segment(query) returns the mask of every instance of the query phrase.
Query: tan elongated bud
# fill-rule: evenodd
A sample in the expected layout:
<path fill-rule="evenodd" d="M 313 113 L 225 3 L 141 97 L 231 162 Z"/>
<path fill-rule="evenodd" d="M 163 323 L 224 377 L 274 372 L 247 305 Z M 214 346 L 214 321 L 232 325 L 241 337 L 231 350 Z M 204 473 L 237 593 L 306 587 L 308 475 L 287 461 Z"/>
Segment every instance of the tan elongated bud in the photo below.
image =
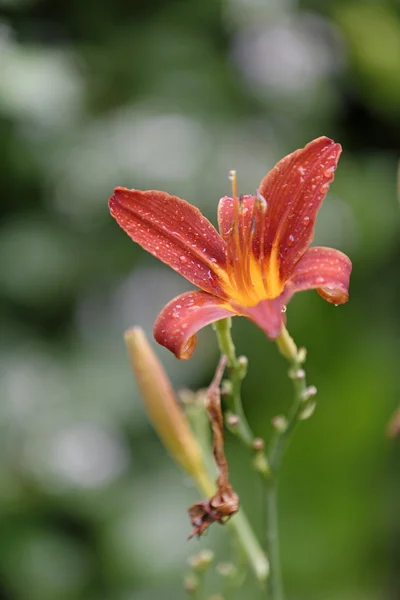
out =
<path fill-rule="evenodd" d="M 136 326 L 125 333 L 125 339 L 131 363 L 148 416 L 160 439 L 177 463 L 192 476 L 201 490 L 208 495 L 215 493 L 215 486 L 210 479 L 204 464 L 201 448 L 191 429 L 185 416 L 177 401 L 170 381 L 162 365 L 152 349 L 142 329 Z"/>

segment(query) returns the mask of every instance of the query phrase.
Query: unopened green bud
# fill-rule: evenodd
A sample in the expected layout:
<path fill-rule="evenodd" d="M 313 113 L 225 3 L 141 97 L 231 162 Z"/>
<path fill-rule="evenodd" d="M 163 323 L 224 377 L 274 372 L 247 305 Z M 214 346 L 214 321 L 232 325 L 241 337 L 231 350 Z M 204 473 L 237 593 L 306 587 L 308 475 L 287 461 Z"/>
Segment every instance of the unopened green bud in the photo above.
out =
<path fill-rule="evenodd" d="M 221 395 L 223 396 L 227 396 L 232 394 L 233 388 L 232 382 L 229 380 L 223 380 L 221 386 Z"/>
<path fill-rule="evenodd" d="M 214 553 L 210 550 L 204 549 L 194 556 L 190 558 L 188 562 L 193 569 L 194 570 L 201 573 L 207 570 L 210 565 L 214 559 Z"/>
<path fill-rule="evenodd" d="M 268 476 L 270 473 L 270 468 L 266 455 L 261 451 L 255 453 L 252 463 L 255 470 L 264 476 Z"/>
<path fill-rule="evenodd" d="M 305 407 L 298 417 L 299 420 L 306 420 L 310 418 L 314 412 L 317 405 L 318 404 L 314 401 L 313 401 L 308 404 Z"/>
<path fill-rule="evenodd" d="M 302 392 L 301 396 L 301 400 L 304 402 L 306 402 L 317 394 L 317 388 L 314 386 L 309 386 Z"/>
<path fill-rule="evenodd" d="M 303 369 L 299 369 L 295 368 L 294 369 L 290 369 L 288 373 L 289 377 L 294 380 L 304 380 L 306 375 L 305 371 Z"/>
<path fill-rule="evenodd" d="M 225 421 L 228 428 L 233 432 L 237 431 L 237 427 L 238 427 L 240 421 L 240 417 L 238 415 L 228 412 L 225 417 Z"/>
<path fill-rule="evenodd" d="M 237 361 L 238 367 L 238 371 L 240 379 L 244 379 L 247 373 L 248 367 L 248 358 L 244 356 L 240 356 Z"/>
<path fill-rule="evenodd" d="M 253 449 L 257 451 L 260 451 L 264 450 L 265 444 L 264 440 L 261 438 L 255 438 L 252 443 Z"/>
<path fill-rule="evenodd" d="M 223 577 L 229 578 L 234 576 L 236 569 L 233 563 L 229 562 L 225 561 L 227 562 L 221 562 L 217 564 L 216 569 L 219 575 Z"/>
<path fill-rule="evenodd" d="M 184 582 L 184 589 L 187 593 L 191 595 L 195 595 L 199 587 L 200 582 L 198 577 L 193 573 L 192 573 L 185 577 Z"/>
<path fill-rule="evenodd" d="M 179 464 L 193 477 L 200 488 L 208 495 L 214 493 L 215 487 L 207 472 L 204 462 L 201 448 L 191 429 L 183 412 L 176 399 L 172 386 L 162 365 L 153 351 L 142 329 L 137 327 L 125 332 L 125 340 L 128 350 L 132 368 L 137 380 L 143 401 L 150 420 L 164 445 Z"/>
<path fill-rule="evenodd" d="M 301 364 L 303 364 L 306 360 L 307 355 L 307 351 L 306 348 L 302 347 L 298 349 L 297 356 L 297 361 Z"/>
<path fill-rule="evenodd" d="M 272 424 L 274 428 L 277 432 L 281 434 L 285 432 L 287 428 L 288 424 L 287 419 L 282 415 L 278 415 L 274 417 L 273 417 L 271 421 Z"/>

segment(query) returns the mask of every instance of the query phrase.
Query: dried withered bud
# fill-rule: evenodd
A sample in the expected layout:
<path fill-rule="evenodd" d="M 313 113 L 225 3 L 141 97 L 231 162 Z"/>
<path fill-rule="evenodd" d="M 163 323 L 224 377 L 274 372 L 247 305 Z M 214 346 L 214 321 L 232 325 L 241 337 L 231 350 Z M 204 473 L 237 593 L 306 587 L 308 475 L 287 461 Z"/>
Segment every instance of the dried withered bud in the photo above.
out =
<path fill-rule="evenodd" d="M 224 523 L 227 519 L 238 511 L 239 507 L 239 499 L 229 482 L 228 467 L 224 451 L 223 420 L 220 399 L 220 384 L 226 364 L 226 357 L 222 355 L 213 380 L 207 392 L 206 408 L 209 415 L 213 433 L 213 453 L 218 472 L 217 485 L 217 492 L 209 499 L 196 503 L 189 508 L 189 515 L 193 528 L 191 533 L 189 539 L 196 535 L 200 536 L 213 522 Z"/>

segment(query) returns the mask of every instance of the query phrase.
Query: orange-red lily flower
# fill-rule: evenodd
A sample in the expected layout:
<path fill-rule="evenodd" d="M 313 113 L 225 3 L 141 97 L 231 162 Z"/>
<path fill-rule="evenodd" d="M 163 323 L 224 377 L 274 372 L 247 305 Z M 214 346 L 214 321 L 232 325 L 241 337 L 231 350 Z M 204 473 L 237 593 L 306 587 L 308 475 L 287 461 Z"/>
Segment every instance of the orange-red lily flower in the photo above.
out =
<path fill-rule="evenodd" d="M 202 291 L 190 291 L 175 298 L 162 310 L 154 326 L 154 338 L 181 359 L 188 359 L 195 349 L 198 329 L 220 319 L 237 315 L 247 317 L 260 327 L 271 340 L 278 337 L 283 323 L 285 306 L 294 293 L 314 288 L 326 300 L 337 305 L 347 302 L 351 263 L 346 255 L 337 250 L 324 247 L 309 247 L 313 237 L 316 216 L 332 180 L 341 151 L 340 145 L 325 137 L 321 137 L 282 159 L 263 179 L 256 194 L 237 197 L 235 173 L 231 175 L 233 182 L 233 197 L 222 197 L 218 209 L 219 234 L 199 210 L 184 200 L 160 191 L 140 191 L 117 187 L 109 202 L 111 214 L 132 239 L 198 287 Z"/>

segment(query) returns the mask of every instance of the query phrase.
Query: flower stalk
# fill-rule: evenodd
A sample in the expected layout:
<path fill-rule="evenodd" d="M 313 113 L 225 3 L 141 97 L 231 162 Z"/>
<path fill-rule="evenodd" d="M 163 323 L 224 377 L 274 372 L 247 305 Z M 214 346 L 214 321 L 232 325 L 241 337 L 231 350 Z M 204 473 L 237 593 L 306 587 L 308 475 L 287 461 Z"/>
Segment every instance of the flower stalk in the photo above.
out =
<path fill-rule="evenodd" d="M 207 469 L 212 453 L 201 447 L 194 434 L 184 413 L 178 403 L 167 375 L 163 367 L 153 351 L 142 329 L 136 327 L 126 331 L 125 338 L 133 372 L 136 378 L 149 417 L 162 442 L 179 465 L 192 476 L 199 491 L 211 498 L 217 491 L 217 487 Z M 268 577 L 269 565 L 265 555 L 242 509 L 228 521 L 227 525 L 232 531 L 258 581 L 263 584 Z"/>
<path fill-rule="evenodd" d="M 266 477 L 269 470 L 268 462 L 264 450 L 264 445 L 263 440 L 255 437 L 245 415 L 242 403 L 241 394 L 241 390 L 242 382 L 247 373 L 247 358 L 243 356 L 237 358 L 235 346 L 232 339 L 231 332 L 232 323 L 230 318 L 218 321 L 213 325 L 216 332 L 219 347 L 221 354 L 227 355 L 227 363 L 230 373 L 230 386 L 227 387 L 227 397 L 230 410 L 226 422 L 227 426 L 241 441 L 246 446 L 254 452 L 253 462 L 253 466 L 262 476 Z"/>
<path fill-rule="evenodd" d="M 317 389 L 313 386 L 307 387 L 306 380 L 306 374 L 303 368 L 306 357 L 306 352 L 304 348 L 298 349 L 294 341 L 284 325 L 277 340 L 278 349 L 289 362 L 290 366 L 288 373 L 293 385 L 293 402 L 287 418 L 279 416 L 274 419 L 273 423 L 275 431 L 267 454 L 270 468 L 269 476 L 265 484 L 266 526 L 266 544 L 271 568 L 268 586 L 271 600 L 285 600 L 281 568 L 278 519 L 278 509 L 277 505 L 279 473 L 283 458 L 298 423 L 311 415 L 315 406 L 314 399 Z"/>

